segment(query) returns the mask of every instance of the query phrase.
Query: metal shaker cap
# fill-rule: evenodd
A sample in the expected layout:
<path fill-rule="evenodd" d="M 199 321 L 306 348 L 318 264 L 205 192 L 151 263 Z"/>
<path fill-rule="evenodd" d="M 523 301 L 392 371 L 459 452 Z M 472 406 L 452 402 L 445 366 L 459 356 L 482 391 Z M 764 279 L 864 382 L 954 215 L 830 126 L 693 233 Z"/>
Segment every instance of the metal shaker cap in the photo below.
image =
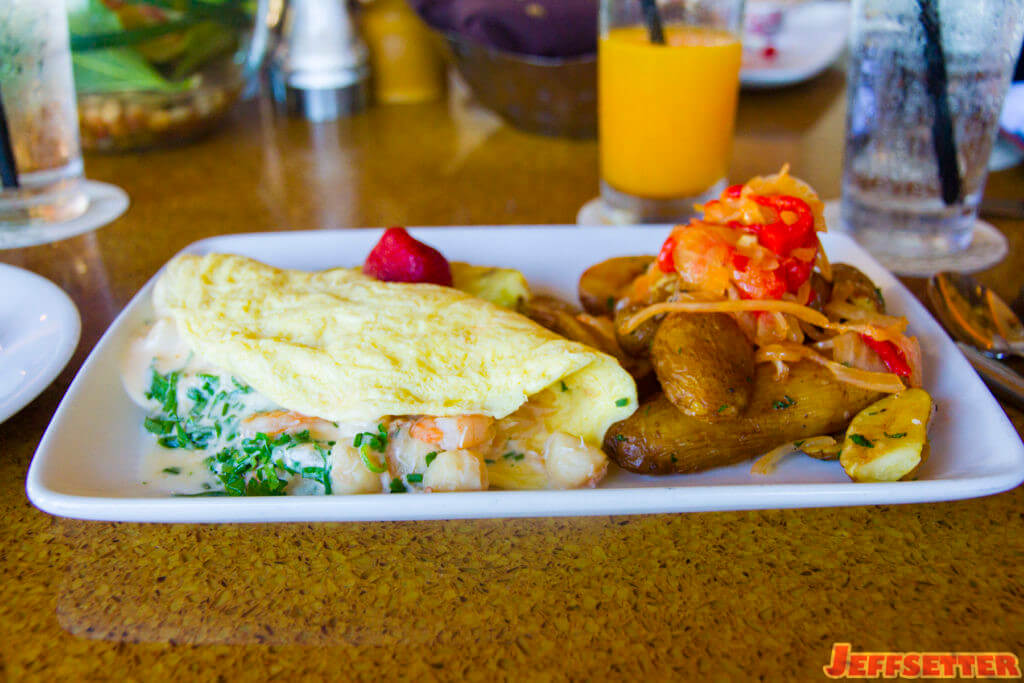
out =
<path fill-rule="evenodd" d="M 286 106 L 289 112 L 301 114 L 311 121 L 327 121 L 358 112 L 369 103 L 369 70 L 367 49 L 357 32 L 345 0 L 290 0 L 285 10 L 280 41 L 274 51 L 271 67 L 271 85 L 275 99 Z"/>

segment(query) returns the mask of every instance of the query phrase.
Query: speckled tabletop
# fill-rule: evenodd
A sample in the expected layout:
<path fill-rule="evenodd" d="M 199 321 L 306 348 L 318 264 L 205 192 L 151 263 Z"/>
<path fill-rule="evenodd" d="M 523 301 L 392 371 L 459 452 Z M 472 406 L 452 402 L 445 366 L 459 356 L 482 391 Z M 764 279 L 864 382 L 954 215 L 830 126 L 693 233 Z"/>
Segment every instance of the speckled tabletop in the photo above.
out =
<path fill-rule="evenodd" d="M 339 123 L 316 126 L 278 118 L 264 102 L 242 104 L 219 134 L 190 146 L 135 155 L 87 158 L 89 176 L 125 187 L 133 201 L 128 214 L 98 232 L 56 244 L 0 253 L 0 261 L 28 268 L 58 282 L 78 304 L 83 318 L 83 339 L 68 369 L 39 398 L 0 427 L 0 679 L 21 680 L 234 680 L 421 677 L 428 679 L 819 679 L 834 641 L 865 650 L 1024 650 L 1024 489 L 970 501 L 921 505 L 647 516 L 368 524 L 168 525 L 94 523 L 52 517 L 33 508 L 24 495 L 24 477 L 34 449 L 71 378 L 110 321 L 145 281 L 175 252 L 196 239 L 228 232 L 363 226 L 572 222 L 577 208 L 597 193 L 597 144 L 530 137 L 453 98 L 449 103 L 380 107 Z M 842 75 L 833 70 L 811 83 L 774 93 L 743 93 L 731 178 L 769 171 L 788 161 L 826 197 L 838 194 L 844 103 Z M 1024 282 L 1024 221 L 996 221 L 1011 241 L 1011 258 L 981 276 L 1010 300 Z M 1024 168 L 992 175 L 988 195 L 1019 198 L 1024 192 Z M 1023 414 L 1007 408 L 1019 430 Z"/>

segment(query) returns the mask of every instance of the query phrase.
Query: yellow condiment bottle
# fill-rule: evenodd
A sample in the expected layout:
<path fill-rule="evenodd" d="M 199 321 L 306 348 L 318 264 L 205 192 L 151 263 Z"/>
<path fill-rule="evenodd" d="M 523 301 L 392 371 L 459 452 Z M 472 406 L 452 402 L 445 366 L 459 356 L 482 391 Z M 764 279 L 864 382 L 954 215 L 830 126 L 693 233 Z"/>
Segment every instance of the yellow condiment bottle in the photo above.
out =
<path fill-rule="evenodd" d="M 384 103 L 409 103 L 435 100 L 443 97 L 446 82 L 445 65 L 436 37 L 404 0 L 364 0 L 360 22 L 364 39 L 369 48 L 375 102 Z"/>

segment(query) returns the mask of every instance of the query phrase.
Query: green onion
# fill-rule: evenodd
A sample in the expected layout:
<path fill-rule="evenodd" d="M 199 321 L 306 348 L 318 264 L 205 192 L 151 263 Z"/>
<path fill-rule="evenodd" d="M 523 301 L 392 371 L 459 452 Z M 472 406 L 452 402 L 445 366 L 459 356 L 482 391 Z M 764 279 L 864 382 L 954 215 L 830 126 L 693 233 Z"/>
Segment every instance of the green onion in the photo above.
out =
<path fill-rule="evenodd" d="M 884 432 L 886 437 L 892 439 L 899 439 L 904 438 L 907 434 L 907 432 L 903 432 L 891 434 Z"/>
<path fill-rule="evenodd" d="M 407 488 L 399 478 L 395 478 L 391 480 L 389 485 L 389 489 L 391 493 L 407 493 Z"/>
<path fill-rule="evenodd" d="M 858 434 L 850 434 L 849 437 L 850 441 L 860 446 L 867 448 L 874 448 L 874 443 L 862 435 Z"/>
<path fill-rule="evenodd" d="M 776 401 L 772 404 L 775 410 L 780 410 L 788 408 L 796 404 L 796 400 L 785 394 L 783 400 Z"/>
<path fill-rule="evenodd" d="M 422 482 L 423 478 L 423 473 L 412 473 L 407 475 L 407 480 L 411 483 L 418 483 Z"/>
<path fill-rule="evenodd" d="M 436 458 L 438 454 L 437 452 L 429 452 L 425 457 L 425 463 L 428 468 L 430 465 Z"/>
<path fill-rule="evenodd" d="M 181 473 L 181 469 L 178 467 L 167 467 L 162 470 L 162 472 L 167 474 L 178 475 Z"/>
<path fill-rule="evenodd" d="M 373 462 L 369 455 L 369 444 L 364 444 L 359 447 L 359 453 L 362 460 L 367 469 L 374 473 L 382 473 L 388 470 L 387 469 L 386 465 Z"/>
<path fill-rule="evenodd" d="M 624 397 L 620 398 L 615 401 L 615 405 L 618 407 L 623 407 L 629 404 L 629 399 Z"/>

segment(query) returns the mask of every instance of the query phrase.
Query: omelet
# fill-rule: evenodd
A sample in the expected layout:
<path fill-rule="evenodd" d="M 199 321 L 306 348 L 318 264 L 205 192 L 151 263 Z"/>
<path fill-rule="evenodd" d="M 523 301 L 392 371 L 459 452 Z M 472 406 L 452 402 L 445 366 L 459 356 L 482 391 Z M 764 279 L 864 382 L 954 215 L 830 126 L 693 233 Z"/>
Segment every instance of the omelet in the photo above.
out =
<path fill-rule="evenodd" d="M 206 456 L 214 475 L 203 482 L 231 493 L 434 491 L 498 488 L 569 488 L 596 484 L 605 474 L 608 461 L 599 447 L 608 426 L 629 416 L 637 406 L 635 382 L 613 357 L 548 331 L 520 314 L 459 289 L 428 284 L 382 282 L 347 267 L 317 272 L 278 269 L 239 255 L 180 256 L 169 263 L 155 286 L 154 303 L 158 324 L 141 333 L 130 356 L 137 360 L 152 354 L 146 381 L 129 387 L 137 372 L 124 372 L 129 392 L 152 412 L 147 425 L 164 447 L 217 452 Z M 525 284 L 498 271 L 478 270 L 491 278 L 480 290 L 510 306 L 529 293 Z M 173 336 L 176 353 L 157 358 L 154 336 Z M 206 425 L 215 435 L 193 440 L 190 425 Z M 255 462 L 246 449 L 256 452 L 255 442 L 266 445 Z M 288 477 L 288 473 L 310 470 L 312 477 Z M 233 479 L 240 463 L 249 469 Z M 477 282 L 469 267 L 459 270 Z"/>

